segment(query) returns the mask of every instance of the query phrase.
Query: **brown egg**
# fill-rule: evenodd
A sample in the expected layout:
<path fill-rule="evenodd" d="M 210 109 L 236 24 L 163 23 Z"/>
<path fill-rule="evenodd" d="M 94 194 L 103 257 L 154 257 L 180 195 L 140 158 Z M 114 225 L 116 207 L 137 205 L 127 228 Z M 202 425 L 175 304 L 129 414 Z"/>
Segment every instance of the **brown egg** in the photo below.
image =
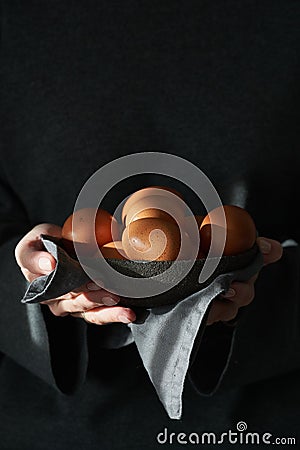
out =
<path fill-rule="evenodd" d="M 170 193 L 174 194 L 180 198 L 182 198 L 181 194 L 174 190 L 170 188 L 166 188 L 161 186 L 155 186 L 141 189 L 132 194 L 126 201 L 123 206 L 122 213 L 122 219 L 123 223 L 129 223 L 131 222 L 125 219 L 127 215 L 136 202 L 145 201 L 145 207 L 142 209 L 149 208 L 157 208 L 164 209 L 158 204 L 163 200 L 153 198 L 154 197 L 167 197 L 169 206 L 171 202 L 173 204 L 177 201 Z M 182 211 L 186 209 L 182 206 L 182 202 L 178 202 L 177 209 L 180 209 Z M 147 197 L 152 197 L 151 201 L 150 199 L 146 202 Z M 139 207 L 142 205 L 139 203 Z"/>
<path fill-rule="evenodd" d="M 224 211 L 226 219 L 226 231 L 227 233 L 223 255 L 236 255 L 244 252 L 252 247 L 257 239 L 256 227 L 253 220 L 247 211 L 242 208 L 232 205 L 224 205 Z M 212 228 L 213 226 L 214 238 L 212 245 L 213 256 L 220 256 L 222 253 L 221 249 L 222 245 L 224 229 L 221 225 L 221 207 L 213 209 L 204 219 L 200 227 L 200 245 L 203 252 L 207 254 L 210 249 Z"/>
<path fill-rule="evenodd" d="M 197 225 L 199 234 L 198 233 L 199 239 L 199 245 L 200 243 L 200 226 L 203 220 L 204 216 L 198 215 L 194 215 L 196 216 L 185 216 L 182 221 L 181 224 L 189 236 L 193 245 L 197 245 L 196 244 L 197 241 L 195 241 L 191 238 L 194 236 L 194 231 L 193 233 L 194 227 L 194 221 L 195 219 Z M 200 249 L 200 244 L 199 246 L 199 250 L 198 254 L 197 259 L 201 259 L 206 256 L 204 254 Z"/>
<path fill-rule="evenodd" d="M 216 225 L 205 224 L 207 225 L 202 226 L 200 230 L 200 251 L 206 255 L 208 254 L 210 247 L 211 243 L 211 239 L 212 227 L 214 234 L 214 240 L 212 248 L 211 255 L 209 256 L 219 256 L 228 254 L 224 248 L 225 253 L 221 251 L 222 243 L 224 238 L 223 237 L 224 228 Z"/>
<path fill-rule="evenodd" d="M 151 217 L 156 218 L 160 218 L 164 220 L 173 221 L 180 221 L 184 216 L 184 210 L 181 204 L 180 204 L 166 196 L 156 195 L 158 196 L 148 196 L 134 203 L 131 207 L 127 213 L 125 220 L 126 227 L 132 221 L 143 218 L 147 218 Z"/>
<path fill-rule="evenodd" d="M 189 230 L 193 229 L 194 224 L 194 220 L 195 220 L 199 229 L 199 233 L 200 231 L 200 227 L 204 218 L 204 216 L 200 215 L 197 215 L 193 216 L 188 216 L 184 217 L 183 224 L 184 227 L 188 234 L 191 234 L 191 231 Z"/>
<path fill-rule="evenodd" d="M 146 208 L 148 209 L 144 209 L 132 216 L 129 214 L 127 215 L 126 220 L 127 224 L 139 219 L 146 218 L 156 218 L 176 223 L 175 219 L 172 218 L 169 214 L 162 210 L 155 208 Z"/>
<path fill-rule="evenodd" d="M 195 256 L 194 254 L 192 257 L 194 246 L 191 239 L 190 238 L 189 234 L 186 231 L 182 230 L 182 240 L 183 244 L 182 246 L 181 253 L 178 257 L 178 259 L 183 260 L 189 260 L 196 257 Z"/>
<path fill-rule="evenodd" d="M 64 248 L 71 254 L 75 253 L 73 242 L 78 243 L 78 249 L 85 255 L 91 255 L 93 253 L 93 234 L 95 235 L 97 243 L 99 247 L 113 240 L 119 239 L 120 236 L 119 225 L 110 213 L 103 209 L 85 208 L 76 211 L 68 217 L 63 226 L 62 231 L 62 240 Z"/>
<path fill-rule="evenodd" d="M 104 258 L 113 259 L 120 259 L 124 260 L 127 259 L 124 251 L 123 246 L 121 241 L 114 241 L 106 244 L 101 247 L 100 250 Z"/>
<path fill-rule="evenodd" d="M 206 257 L 205 253 L 200 249 L 197 256 L 197 259 L 205 259 Z"/>
<path fill-rule="evenodd" d="M 176 195 L 182 199 L 183 199 L 183 198 L 182 194 L 178 191 L 176 189 L 164 186 L 160 186 L 154 185 L 156 186 L 151 186 L 151 188 L 161 189 L 172 193 Z"/>
<path fill-rule="evenodd" d="M 131 222 L 124 230 L 122 238 L 122 242 L 124 250 L 128 258 L 132 260 L 158 261 L 167 260 L 175 260 L 179 252 L 181 240 L 179 227 L 171 222 L 156 218 L 145 218 Z"/>

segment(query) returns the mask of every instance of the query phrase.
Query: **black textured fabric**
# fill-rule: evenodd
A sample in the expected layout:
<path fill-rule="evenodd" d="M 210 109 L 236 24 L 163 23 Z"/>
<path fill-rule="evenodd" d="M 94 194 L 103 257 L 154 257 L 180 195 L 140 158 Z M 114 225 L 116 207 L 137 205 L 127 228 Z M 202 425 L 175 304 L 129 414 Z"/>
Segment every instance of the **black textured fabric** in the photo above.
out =
<path fill-rule="evenodd" d="M 62 224 L 71 211 L 82 185 L 95 170 L 116 157 L 139 151 L 164 151 L 183 156 L 200 167 L 212 180 L 225 204 L 233 203 L 246 208 L 254 218 L 260 234 L 283 241 L 289 238 L 299 242 L 299 228 L 295 212 L 299 196 L 299 8 L 299 1 L 220 1 L 162 2 L 56 1 L 46 2 L 10 0 L 1 2 L 1 70 L 0 259 L 0 345 L 1 447 L 5 449 L 77 448 L 96 449 L 161 448 L 154 437 L 165 427 L 174 432 L 226 431 L 235 428 L 237 420 L 245 420 L 251 430 L 271 433 L 276 436 L 297 434 L 299 405 L 299 247 L 285 247 L 282 261 L 262 269 L 256 285 L 256 296 L 239 321 L 228 367 L 218 392 L 211 397 L 196 395 L 188 380 L 184 394 L 185 414 L 180 422 L 169 421 L 146 374 L 134 344 L 120 349 L 101 349 L 101 339 L 110 327 L 88 327 L 78 319 L 69 318 L 63 348 L 58 348 L 64 318 L 42 316 L 40 305 L 22 305 L 19 301 L 26 287 L 23 277 L 16 265 L 13 254 L 16 243 L 33 225 L 43 222 Z M 190 373 L 200 389 L 209 386 L 209 373 L 214 373 L 228 347 L 233 331 L 220 324 L 207 329 Z M 111 211 L 123 197 L 141 186 L 167 184 L 161 177 L 147 175 L 122 182 L 106 196 L 103 206 Z M 86 380 L 82 383 L 88 361 L 80 361 L 83 374 L 80 381 L 70 369 L 66 379 L 61 367 L 69 360 L 70 368 L 78 366 L 78 354 L 83 354 L 82 346 L 86 327 L 88 331 L 89 363 Z M 181 191 L 197 213 L 202 211 L 192 193 L 175 180 L 169 180 L 169 185 Z M 72 396 L 66 396 L 52 386 L 70 387 L 78 389 Z M 204 362 L 207 371 L 198 373 Z"/>

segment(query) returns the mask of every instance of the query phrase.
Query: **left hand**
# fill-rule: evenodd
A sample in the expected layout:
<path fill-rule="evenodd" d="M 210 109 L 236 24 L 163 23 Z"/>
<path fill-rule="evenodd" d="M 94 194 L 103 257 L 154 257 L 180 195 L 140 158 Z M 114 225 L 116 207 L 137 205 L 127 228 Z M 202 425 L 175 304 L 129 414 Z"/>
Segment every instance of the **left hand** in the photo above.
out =
<path fill-rule="evenodd" d="M 216 322 L 220 321 L 224 322 L 229 321 L 235 318 L 238 312 L 239 308 L 248 305 L 253 301 L 255 294 L 255 287 L 254 285 L 259 273 L 258 273 L 245 282 L 239 282 L 235 281 L 231 283 L 230 287 L 226 293 L 221 295 L 212 302 L 212 305 L 208 316 L 207 325 L 210 325 Z M 281 244 L 278 241 L 262 237 L 257 238 L 257 242 L 264 259 L 264 265 L 270 264 L 276 262 L 281 258 L 283 251 Z"/>

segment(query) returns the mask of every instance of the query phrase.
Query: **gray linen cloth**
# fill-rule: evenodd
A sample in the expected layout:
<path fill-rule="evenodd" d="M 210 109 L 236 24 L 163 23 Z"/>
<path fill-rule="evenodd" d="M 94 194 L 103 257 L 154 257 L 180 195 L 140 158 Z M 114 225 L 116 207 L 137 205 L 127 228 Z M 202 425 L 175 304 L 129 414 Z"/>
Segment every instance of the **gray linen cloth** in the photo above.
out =
<path fill-rule="evenodd" d="M 226 291 L 233 280 L 243 281 L 248 279 L 262 267 L 263 261 L 262 254 L 258 252 L 252 262 L 246 268 L 218 275 L 209 285 L 174 304 L 143 309 L 142 317 L 134 323 L 121 327 L 116 327 L 116 333 L 112 335 L 107 343 L 108 347 L 114 348 L 127 345 L 134 341 L 136 345 L 146 370 L 167 413 L 171 419 L 180 419 L 182 414 L 182 397 L 184 385 L 192 353 L 196 340 L 198 346 L 206 324 L 207 314 L 211 303 L 219 294 Z M 37 278 L 29 285 L 21 302 L 28 304 L 36 303 L 58 297 L 81 286 L 90 280 L 78 262 L 70 257 L 58 244 L 58 240 L 42 237 L 43 242 L 47 250 L 54 256 L 57 261 L 56 269 L 48 275 Z"/>

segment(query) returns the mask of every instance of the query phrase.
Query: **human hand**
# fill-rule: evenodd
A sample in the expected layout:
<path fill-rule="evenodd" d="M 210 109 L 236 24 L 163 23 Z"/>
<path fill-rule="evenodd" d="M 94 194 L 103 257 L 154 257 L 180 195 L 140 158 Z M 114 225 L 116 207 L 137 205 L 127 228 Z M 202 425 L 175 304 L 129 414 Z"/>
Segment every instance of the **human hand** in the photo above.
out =
<path fill-rule="evenodd" d="M 236 316 L 240 307 L 249 305 L 253 300 L 255 296 L 255 282 L 259 275 L 259 272 L 245 282 L 239 282 L 235 281 L 231 283 L 230 287 L 226 293 L 221 295 L 213 301 L 210 311 L 208 315 L 207 326 L 219 321 L 226 322 L 234 319 Z M 283 250 L 281 244 L 277 241 L 262 237 L 257 238 L 257 243 L 263 255 L 264 265 L 268 265 L 277 261 L 281 258 Z"/>
<path fill-rule="evenodd" d="M 130 323 L 136 319 L 135 313 L 131 309 L 122 307 L 116 306 L 120 299 L 117 295 L 110 293 L 94 283 L 91 282 L 63 296 L 43 302 L 42 303 L 48 306 L 52 313 L 56 316 L 65 316 L 70 314 L 75 317 L 80 317 L 91 323 L 100 325 L 115 322 Z M 61 238 L 61 227 L 53 224 L 44 223 L 36 226 L 29 233 L 23 237 L 17 245 L 15 251 L 15 258 L 25 278 L 30 282 L 42 275 L 46 275 L 50 273 L 55 269 L 56 261 L 54 257 L 44 249 L 43 244 L 40 238 L 40 234 L 45 234 L 55 237 Z"/>

